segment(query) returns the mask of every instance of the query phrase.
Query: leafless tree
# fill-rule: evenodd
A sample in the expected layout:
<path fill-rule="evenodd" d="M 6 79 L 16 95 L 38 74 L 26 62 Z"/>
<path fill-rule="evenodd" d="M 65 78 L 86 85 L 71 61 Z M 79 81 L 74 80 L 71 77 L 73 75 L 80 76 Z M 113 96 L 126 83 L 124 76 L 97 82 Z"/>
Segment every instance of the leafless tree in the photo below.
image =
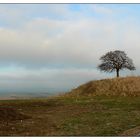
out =
<path fill-rule="evenodd" d="M 119 77 L 119 71 L 123 69 L 134 70 L 136 69 L 133 63 L 132 59 L 129 58 L 124 51 L 117 50 L 115 51 L 111 51 L 102 56 L 100 59 L 102 61 L 100 65 L 97 67 L 102 71 L 107 72 L 111 72 L 116 71 L 117 77 Z"/>

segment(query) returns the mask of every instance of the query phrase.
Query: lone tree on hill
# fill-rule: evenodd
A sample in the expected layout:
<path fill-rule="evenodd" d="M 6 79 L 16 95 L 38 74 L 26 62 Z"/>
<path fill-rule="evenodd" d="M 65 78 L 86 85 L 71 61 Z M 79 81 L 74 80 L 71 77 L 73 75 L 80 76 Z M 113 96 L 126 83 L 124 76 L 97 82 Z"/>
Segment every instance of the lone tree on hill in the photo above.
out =
<path fill-rule="evenodd" d="M 136 69 L 133 63 L 132 59 L 131 59 L 128 57 L 127 56 L 124 51 L 117 50 L 115 51 L 111 51 L 102 56 L 100 59 L 102 62 L 98 67 L 101 71 L 107 72 L 111 72 L 116 71 L 117 77 L 119 77 L 119 71 L 125 69 L 134 70 Z"/>

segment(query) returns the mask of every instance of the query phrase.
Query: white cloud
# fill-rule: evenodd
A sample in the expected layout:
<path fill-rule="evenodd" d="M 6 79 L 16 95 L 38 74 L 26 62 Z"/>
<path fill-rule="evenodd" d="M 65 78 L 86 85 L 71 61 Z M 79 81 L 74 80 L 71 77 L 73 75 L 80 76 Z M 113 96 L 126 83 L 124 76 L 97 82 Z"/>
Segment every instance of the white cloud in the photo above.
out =
<path fill-rule="evenodd" d="M 92 11 L 97 13 L 100 14 L 114 14 L 114 12 L 111 8 L 107 8 L 101 5 L 93 4 L 94 5 L 90 5 L 90 7 Z"/>
<path fill-rule="evenodd" d="M 116 47 L 116 37 L 117 33 L 115 27 L 118 25 L 109 24 L 106 20 L 103 24 L 99 21 L 95 19 L 85 19 L 87 18 L 76 21 L 59 20 L 45 19 L 38 19 L 31 21 L 24 26 L 24 28 L 16 30 L 6 29 L 4 28 L 0 30 L 0 39 L 1 45 L 0 50 L 0 62 L 8 62 L 26 66 L 38 66 L 42 67 L 48 65 L 60 65 L 72 67 L 96 67 L 97 61 L 100 56 L 106 49 Z M 111 40 L 109 39 L 111 35 Z"/>

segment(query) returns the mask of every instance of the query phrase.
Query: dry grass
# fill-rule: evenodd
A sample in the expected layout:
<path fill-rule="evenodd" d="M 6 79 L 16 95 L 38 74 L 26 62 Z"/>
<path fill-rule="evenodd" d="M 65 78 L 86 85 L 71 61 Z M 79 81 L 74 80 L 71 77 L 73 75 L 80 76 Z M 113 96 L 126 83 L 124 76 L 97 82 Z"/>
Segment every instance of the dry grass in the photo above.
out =
<path fill-rule="evenodd" d="M 127 77 L 123 78 L 119 78 L 107 79 L 95 81 L 91 81 L 83 85 L 82 85 L 75 89 L 70 92 L 71 95 L 110 95 L 108 96 L 112 95 L 119 96 L 117 95 L 126 96 L 140 96 L 140 77 Z"/>

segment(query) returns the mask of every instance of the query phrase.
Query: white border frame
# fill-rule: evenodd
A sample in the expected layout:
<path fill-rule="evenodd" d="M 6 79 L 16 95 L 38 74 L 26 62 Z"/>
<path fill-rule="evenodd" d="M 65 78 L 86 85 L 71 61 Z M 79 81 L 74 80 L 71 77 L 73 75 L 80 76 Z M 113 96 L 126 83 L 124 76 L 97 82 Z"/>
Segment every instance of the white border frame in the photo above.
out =
<path fill-rule="evenodd" d="M 120 3 L 132 3 L 130 4 L 135 3 L 140 3 L 140 0 L 0 0 L 0 3 L 84 3 L 82 4 L 87 3 L 113 3 L 111 4 L 115 3 L 113 4 Z"/>

